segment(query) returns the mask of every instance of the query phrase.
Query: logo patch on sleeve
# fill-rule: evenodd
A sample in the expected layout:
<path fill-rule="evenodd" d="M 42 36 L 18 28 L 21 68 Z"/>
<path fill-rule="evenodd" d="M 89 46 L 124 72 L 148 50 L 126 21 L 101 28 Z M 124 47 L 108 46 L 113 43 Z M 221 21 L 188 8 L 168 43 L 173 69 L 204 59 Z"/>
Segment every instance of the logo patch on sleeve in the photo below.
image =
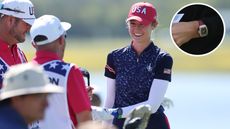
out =
<path fill-rule="evenodd" d="M 114 74 L 115 74 L 115 71 L 108 65 L 107 64 L 105 68 L 107 69 Z"/>
<path fill-rule="evenodd" d="M 171 74 L 171 69 L 165 68 L 164 69 L 163 73 L 166 74 Z"/>

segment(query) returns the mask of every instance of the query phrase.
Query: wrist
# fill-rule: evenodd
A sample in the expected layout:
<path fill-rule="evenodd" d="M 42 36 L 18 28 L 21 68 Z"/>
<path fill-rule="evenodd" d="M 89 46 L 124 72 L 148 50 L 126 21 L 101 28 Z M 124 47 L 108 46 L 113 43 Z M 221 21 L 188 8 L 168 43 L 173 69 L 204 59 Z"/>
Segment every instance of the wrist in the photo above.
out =
<path fill-rule="evenodd" d="M 192 29 L 193 27 L 192 32 L 192 38 L 199 38 L 200 36 L 198 32 L 199 26 L 199 21 L 193 21 L 191 22 L 192 24 Z"/>
<path fill-rule="evenodd" d="M 198 33 L 200 37 L 204 37 L 208 35 L 208 29 L 206 25 L 205 25 L 201 19 L 200 21 L 199 19 L 198 24 L 199 22 Z"/>
<path fill-rule="evenodd" d="M 115 118 L 119 118 L 117 119 L 122 118 L 122 116 L 123 112 L 121 108 L 117 108 L 111 112 L 111 115 L 115 116 L 113 117 Z"/>

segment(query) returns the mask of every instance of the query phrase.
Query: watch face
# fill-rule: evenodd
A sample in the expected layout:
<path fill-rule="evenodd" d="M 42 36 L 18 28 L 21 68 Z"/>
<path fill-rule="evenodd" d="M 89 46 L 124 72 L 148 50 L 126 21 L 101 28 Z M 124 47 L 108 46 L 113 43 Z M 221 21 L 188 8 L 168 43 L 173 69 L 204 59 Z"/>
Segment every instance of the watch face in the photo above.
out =
<path fill-rule="evenodd" d="M 198 32 L 200 36 L 200 37 L 204 37 L 208 35 L 208 29 L 206 25 L 202 25 L 198 27 L 200 28 L 199 29 Z"/>
<path fill-rule="evenodd" d="M 201 3 L 193 3 L 186 5 L 177 11 L 171 21 L 170 28 L 170 35 L 173 42 L 176 47 L 184 53 L 190 56 L 204 56 L 209 54 L 215 50 L 219 47 L 224 38 L 224 33 L 225 28 L 223 19 L 219 12 L 216 9 L 209 5 Z M 190 30 L 192 31 L 187 31 Z"/>

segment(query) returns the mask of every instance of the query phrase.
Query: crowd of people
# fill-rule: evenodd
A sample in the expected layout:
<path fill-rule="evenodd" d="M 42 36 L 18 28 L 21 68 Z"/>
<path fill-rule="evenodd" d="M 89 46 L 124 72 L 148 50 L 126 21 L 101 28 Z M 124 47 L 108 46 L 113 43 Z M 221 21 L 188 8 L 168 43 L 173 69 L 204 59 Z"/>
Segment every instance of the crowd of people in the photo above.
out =
<path fill-rule="evenodd" d="M 35 19 L 34 6 L 30 0 L 4 0 L 0 5 L 0 89 L 0 128 L 7 129 L 84 129 L 90 128 L 105 129 L 170 129 L 168 121 L 161 104 L 171 79 L 173 60 L 169 54 L 158 47 L 151 39 L 152 30 L 153 32 L 158 24 L 156 8 L 151 4 L 146 2 L 140 2 L 133 4 L 129 11 L 126 23 L 131 39 L 130 43 L 126 47 L 110 52 L 107 57 L 107 63 L 105 67 L 105 76 L 107 79 L 107 95 L 104 107 L 100 105 L 100 101 L 91 104 L 90 98 L 98 100 L 93 96 L 91 87 L 86 88 L 83 76 L 79 67 L 75 64 L 63 61 L 66 43 L 67 31 L 71 28 L 71 24 L 67 22 L 61 22 L 58 17 L 47 14 Z M 30 33 L 32 46 L 36 49 L 35 56 L 32 61 L 28 62 L 24 53 L 16 44 L 24 42 L 28 32 Z"/>

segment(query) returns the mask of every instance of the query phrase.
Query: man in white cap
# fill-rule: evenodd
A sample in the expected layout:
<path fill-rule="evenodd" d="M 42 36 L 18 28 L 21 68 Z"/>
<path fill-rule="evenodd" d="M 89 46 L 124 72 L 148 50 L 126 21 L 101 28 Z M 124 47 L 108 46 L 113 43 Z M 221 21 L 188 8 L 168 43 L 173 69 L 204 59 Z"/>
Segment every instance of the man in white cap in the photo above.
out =
<path fill-rule="evenodd" d="M 2 86 L 3 77 L 2 77 L 4 72 L 5 73 L 10 66 L 13 65 L 27 62 L 26 58 L 23 52 L 17 47 L 17 43 L 25 42 L 25 38 L 26 34 L 29 30 L 35 19 L 34 11 L 34 7 L 32 3 L 28 0 L 4 0 L 4 1 L 0 3 L 0 90 Z"/>
<path fill-rule="evenodd" d="M 28 124 L 31 124 L 33 121 L 42 119 L 44 118 L 45 110 L 48 106 L 47 95 L 50 93 L 61 93 L 65 90 L 61 87 L 58 87 L 49 83 L 48 78 L 45 74 L 42 67 L 32 63 L 28 63 L 24 64 L 20 64 L 12 66 L 4 75 L 3 86 L 0 93 L 0 129 L 28 129 Z"/>
<path fill-rule="evenodd" d="M 31 28 L 30 33 L 32 42 L 36 49 L 36 57 L 32 60 L 43 66 L 50 79 L 50 82 L 56 85 L 64 87 L 66 91 L 64 94 L 58 95 L 53 95 L 49 100 L 50 105 L 46 113 L 44 121 L 40 121 L 39 125 L 41 129 L 71 129 L 76 127 L 80 123 L 86 121 L 91 120 L 91 106 L 89 98 L 87 94 L 84 80 L 82 75 L 79 69 L 76 65 L 69 63 L 64 62 L 63 59 L 65 49 L 66 41 L 65 42 L 66 35 L 66 31 L 71 28 L 71 24 L 66 22 L 62 22 L 56 17 L 52 15 L 44 15 L 35 20 L 35 21 Z"/>

